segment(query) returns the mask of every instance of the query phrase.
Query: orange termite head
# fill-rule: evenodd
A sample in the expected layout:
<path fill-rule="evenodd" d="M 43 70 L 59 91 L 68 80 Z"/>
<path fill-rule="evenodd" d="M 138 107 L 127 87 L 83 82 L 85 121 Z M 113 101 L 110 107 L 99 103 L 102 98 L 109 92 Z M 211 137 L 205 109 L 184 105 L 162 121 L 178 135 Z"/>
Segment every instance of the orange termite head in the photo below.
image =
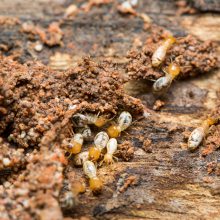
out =
<path fill-rule="evenodd" d="M 219 120 L 216 118 L 209 117 L 207 120 L 207 121 L 210 126 L 214 124 Z"/>
<path fill-rule="evenodd" d="M 178 64 L 174 63 L 170 63 L 167 69 L 167 73 L 171 75 L 173 79 L 174 78 L 177 77 L 179 75 L 180 71 L 180 66 Z"/>
<path fill-rule="evenodd" d="M 166 38 L 165 40 L 170 42 L 170 44 L 172 44 L 176 42 L 176 38 L 171 35 L 167 37 Z"/>
<path fill-rule="evenodd" d="M 112 126 L 108 127 L 107 132 L 109 136 L 109 137 L 114 138 L 116 138 L 120 136 L 121 130 L 119 126 L 115 125 L 110 125 Z"/>
<path fill-rule="evenodd" d="M 78 133 L 76 133 L 73 138 L 72 137 L 68 146 L 68 151 L 73 154 L 77 154 L 81 151 L 83 143 L 83 138 L 82 134 Z"/>
<path fill-rule="evenodd" d="M 202 126 L 206 131 L 207 133 L 209 128 L 209 127 L 217 122 L 219 120 L 216 118 L 208 117 L 204 122 L 203 120 Z"/>
<path fill-rule="evenodd" d="M 107 118 L 103 116 L 99 116 L 95 121 L 94 123 L 97 127 L 101 127 L 105 125 L 108 121 L 108 119 Z"/>
<path fill-rule="evenodd" d="M 93 146 L 89 148 L 89 159 L 92 161 L 97 161 L 100 157 L 101 153 L 100 149 L 96 148 L 98 147 Z"/>
<path fill-rule="evenodd" d="M 68 147 L 68 152 L 72 154 L 77 154 L 81 152 L 82 146 L 82 145 L 76 142 L 71 143 Z"/>
<path fill-rule="evenodd" d="M 89 184 L 90 188 L 93 192 L 97 193 L 101 191 L 103 187 L 103 183 L 102 182 L 98 177 L 93 177 L 95 178 L 91 178 L 89 181 Z"/>

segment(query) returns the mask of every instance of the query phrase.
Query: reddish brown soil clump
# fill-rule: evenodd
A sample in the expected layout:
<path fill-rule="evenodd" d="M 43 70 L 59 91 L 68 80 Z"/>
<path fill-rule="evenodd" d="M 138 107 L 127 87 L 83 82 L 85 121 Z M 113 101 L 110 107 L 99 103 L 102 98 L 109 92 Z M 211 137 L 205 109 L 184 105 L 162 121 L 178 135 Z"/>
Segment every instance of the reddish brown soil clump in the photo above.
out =
<path fill-rule="evenodd" d="M 0 141 L 1 147 L 0 168 L 1 182 L 4 187 L 0 188 L 0 193 L 1 203 L 5 208 L 1 211 L 3 216 L 7 219 L 10 212 L 16 218 L 29 219 L 34 218 L 39 219 L 62 219 L 62 215 L 58 199 L 64 181 L 63 169 L 68 164 L 60 144 L 63 138 L 70 136 L 69 130 L 74 129 L 71 118 L 75 113 L 79 112 L 84 114 L 88 113 L 101 114 L 106 113 L 113 116 L 118 114 L 124 110 L 128 110 L 135 117 L 142 113 L 143 109 L 141 102 L 138 100 L 125 94 L 122 88 L 123 81 L 120 78 L 118 73 L 108 67 L 104 64 L 98 64 L 87 58 L 66 72 L 56 72 L 38 63 L 25 65 L 21 65 L 7 58 L 1 58 L 0 65 L 1 72 L 0 79 L 1 88 L 0 93 L 0 112 L 1 116 L 0 127 L 0 132 L 2 137 Z M 15 210 L 9 212 L 8 208 Z M 53 216 L 49 216 L 51 212 Z"/>
<path fill-rule="evenodd" d="M 217 58 L 215 52 L 215 47 L 212 41 L 208 41 L 202 42 L 195 37 L 189 35 L 185 37 L 179 38 L 177 36 L 177 42 L 167 52 L 166 58 L 159 68 L 152 67 L 151 60 L 154 51 L 163 41 L 169 34 L 162 29 L 157 27 L 154 27 L 153 33 L 146 41 L 145 45 L 141 51 L 132 50 L 128 54 L 129 62 L 127 66 L 127 70 L 129 79 L 133 79 L 137 80 L 142 79 L 156 79 L 164 75 L 162 69 L 168 66 L 170 62 L 175 62 L 180 65 L 181 71 L 180 76 L 185 77 L 192 76 L 206 72 L 209 72 L 217 67 Z"/>
<path fill-rule="evenodd" d="M 2 59 L 0 65 L 1 70 L 2 68 L 1 77 L 2 86 L 1 91 L 1 114 L 4 116 L 1 120 L 0 132 L 10 140 L 24 147 L 34 146 L 37 144 L 48 145 L 54 140 L 59 138 L 58 134 L 62 133 L 71 122 L 71 116 L 77 112 L 93 112 L 94 114 L 103 113 L 110 113 L 114 115 L 123 110 L 129 110 L 134 116 L 142 112 L 142 105 L 140 101 L 125 94 L 122 89 L 122 82 L 117 72 L 95 63 L 89 59 L 85 59 L 74 68 L 64 73 L 55 72 L 40 64 L 34 64 L 23 66 L 11 61 L 7 59 Z"/>
<path fill-rule="evenodd" d="M 134 155 L 134 148 L 131 142 L 129 141 L 124 141 L 123 143 L 118 146 L 119 150 L 118 154 L 120 158 L 123 158 L 123 160 L 128 161 L 132 159 Z"/>

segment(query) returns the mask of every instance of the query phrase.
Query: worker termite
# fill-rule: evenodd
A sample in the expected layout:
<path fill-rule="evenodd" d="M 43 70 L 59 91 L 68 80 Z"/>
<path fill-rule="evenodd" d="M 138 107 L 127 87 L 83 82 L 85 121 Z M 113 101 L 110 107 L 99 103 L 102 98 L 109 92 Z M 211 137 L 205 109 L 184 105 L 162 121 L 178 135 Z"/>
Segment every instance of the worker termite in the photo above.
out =
<path fill-rule="evenodd" d="M 111 138 L 115 138 L 121 135 L 120 134 L 120 133 L 125 130 L 131 125 L 132 121 L 132 117 L 130 113 L 125 111 L 121 113 L 118 119 L 118 121 L 117 125 L 111 125 L 107 130 L 108 134 Z"/>
<path fill-rule="evenodd" d="M 87 141 L 91 141 L 93 136 L 91 129 L 86 125 L 85 127 L 80 128 L 76 129 L 78 133 L 81 133 L 82 135 L 84 140 Z"/>
<path fill-rule="evenodd" d="M 200 144 L 207 134 L 209 130 L 209 127 L 217 122 L 217 119 L 213 118 L 209 118 L 205 120 L 200 127 L 198 127 L 192 131 L 192 132 L 189 137 L 188 142 L 188 148 L 190 151 L 194 151 Z"/>
<path fill-rule="evenodd" d="M 73 181 L 72 183 L 67 185 L 63 187 L 59 196 L 59 200 L 60 204 L 63 209 L 68 210 L 72 209 L 76 206 L 77 206 L 79 202 L 77 198 L 77 195 L 85 192 L 85 184 L 79 181 Z M 64 179 L 64 183 L 65 185 L 65 181 Z"/>
<path fill-rule="evenodd" d="M 86 116 L 82 114 L 78 113 L 72 116 L 72 120 L 74 127 L 84 127 L 88 124 L 88 120 Z"/>
<path fill-rule="evenodd" d="M 73 138 L 69 139 L 64 139 L 63 144 L 66 149 L 70 154 L 70 155 L 74 154 L 78 154 L 81 151 L 83 143 L 83 138 L 82 134 L 78 133 L 76 133 Z"/>
<path fill-rule="evenodd" d="M 164 60 L 166 56 L 167 51 L 169 50 L 172 45 L 176 42 L 176 39 L 172 36 L 170 36 L 166 38 L 162 43 L 155 51 L 152 56 L 152 66 L 154 67 L 158 67 Z"/>
<path fill-rule="evenodd" d="M 153 85 L 153 91 L 156 92 L 163 92 L 167 90 L 170 86 L 173 80 L 178 76 L 180 72 L 180 68 L 178 64 L 174 63 L 170 63 L 167 69 L 166 70 L 162 70 L 164 71 L 166 75 L 163 77 L 159 77 L 161 78 L 157 79 Z"/>
<path fill-rule="evenodd" d="M 109 119 L 103 115 L 99 116 L 99 113 L 98 115 L 88 114 L 87 113 L 87 117 L 89 124 L 93 124 L 98 127 L 102 127 L 103 126 L 107 123 Z"/>
<path fill-rule="evenodd" d="M 85 152 L 80 152 L 80 153 L 75 155 L 73 159 L 73 162 L 75 166 L 82 166 L 84 162 L 88 160 L 89 158 L 89 152 L 87 151 L 83 151 Z"/>
<path fill-rule="evenodd" d="M 108 141 L 107 146 L 107 153 L 105 155 L 103 160 L 100 165 L 104 162 L 104 163 L 108 164 L 112 164 L 114 162 L 113 157 L 115 158 L 117 158 L 113 156 L 115 153 L 117 149 L 117 140 L 114 138 L 112 138 Z"/>
<path fill-rule="evenodd" d="M 97 161 L 99 158 L 103 149 L 105 148 L 109 140 L 109 137 L 107 133 L 105 132 L 100 132 L 95 136 L 94 141 L 94 146 L 90 147 L 89 150 L 89 158 L 93 161 Z"/>
<path fill-rule="evenodd" d="M 77 205 L 77 201 L 76 197 L 74 197 L 73 193 L 71 191 L 67 191 L 63 193 L 62 196 L 61 195 L 59 199 L 60 205 L 63 209 L 67 209 L 68 210 L 73 208 Z"/>
<path fill-rule="evenodd" d="M 103 186 L 102 181 L 97 177 L 96 168 L 93 162 L 89 161 L 85 161 L 83 164 L 83 169 L 84 173 L 88 176 L 89 180 L 89 184 L 90 188 L 93 192 L 97 192 L 101 191 L 101 190 Z"/>
<path fill-rule="evenodd" d="M 109 120 L 106 116 L 102 115 L 100 117 L 99 113 L 98 115 L 92 114 L 84 114 L 86 115 L 82 114 L 78 113 L 79 114 L 75 114 L 72 118 L 73 123 L 75 127 L 84 127 L 86 125 L 90 124 L 94 124 L 95 126 L 100 127 L 104 126 Z"/>

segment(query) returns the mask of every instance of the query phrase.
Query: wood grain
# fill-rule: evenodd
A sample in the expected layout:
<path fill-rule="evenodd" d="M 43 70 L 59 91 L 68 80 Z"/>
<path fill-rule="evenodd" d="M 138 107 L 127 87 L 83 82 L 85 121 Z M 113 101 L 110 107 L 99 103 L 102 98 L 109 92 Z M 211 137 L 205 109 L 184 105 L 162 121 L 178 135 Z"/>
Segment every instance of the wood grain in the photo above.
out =
<path fill-rule="evenodd" d="M 129 162 L 119 162 L 110 167 L 100 168 L 98 172 L 106 186 L 102 194 L 97 197 L 88 192 L 79 197 L 80 205 L 73 210 L 65 213 L 67 217 L 75 217 L 86 216 L 99 219 L 182 219 L 220 219 L 220 195 L 219 191 L 220 181 L 218 176 L 207 174 L 206 167 L 208 162 L 220 160 L 219 151 L 213 153 L 205 158 L 200 157 L 200 150 L 190 154 L 183 146 L 186 141 L 184 134 L 184 130 L 190 130 L 201 122 L 202 118 L 217 107 L 219 99 L 220 70 L 202 77 L 175 82 L 171 89 L 165 98 L 168 104 L 166 111 L 154 112 L 149 118 L 137 123 L 123 135 L 121 141 L 129 139 L 135 147 L 135 155 L 133 160 Z M 135 38 L 143 42 L 149 33 L 144 29 L 142 20 L 129 15 L 120 15 L 110 4 L 98 7 L 94 7 L 87 14 L 83 13 L 77 16 L 72 20 L 63 20 L 61 27 L 64 34 L 62 47 L 45 47 L 41 53 L 35 53 L 36 57 L 33 58 L 28 49 L 28 42 L 39 40 L 37 39 L 30 40 L 26 34 L 20 32 L 21 25 L 6 26 L 0 26 L 0 43 L 10 48 L 6 51 L 2 50 L 3 55 L 14 55 L 22 63 L 36 59 L 48 65 L 50 56 L 57 52 L 67 53 L 71 56 L 74 62 L 84 55 L 90 54 L 98 59 L 111 58 L 119 65 L 125 58 L 127 52 L 131 47 Z M 141 0 L 137 10 L 150 16 L 154 22 L 170 30 L 179 36 L 188 33 L 198 36 L 202 40 L 213 40 L 219 43 L 220 35 L 219 22 L 220 18 L 219 14 L 213 14 L 199 13 L 192 15 L 177 16 L 175 13 L 177 9 L 174 1 L 151 0 L 147 1 Z M 65 9 L 72 1 L 56 0 L 57 1 L 41 0 L 30 1 L 15 0 L 11 1 L 0 0 L 0 16 L 18 17 L 21 23 L 31 21 L 46 28 L 52 21 L 59 21 L 62 17 Z M 128 92 L 142 99 L 144 104 L 153 103 L 156 99 L 147 90 L 144 83 L 132 83 Z M 128 176 L 134 175 L 137 179 L 136 185 L 132 185 L 123 193 L 116 193 L 117 184 L 123 175 Z M 143 149 L 143 141 L 139 141 L 141 136 L 152 141 L 152 152 L 147 154 Z M 81 169 L 74 169 L 78 176 L 82 174 Z M 188 97 L 191 91 L 194 95 L 193 99 Z M 73 1 L 77 5 L 83 1 Z"/>

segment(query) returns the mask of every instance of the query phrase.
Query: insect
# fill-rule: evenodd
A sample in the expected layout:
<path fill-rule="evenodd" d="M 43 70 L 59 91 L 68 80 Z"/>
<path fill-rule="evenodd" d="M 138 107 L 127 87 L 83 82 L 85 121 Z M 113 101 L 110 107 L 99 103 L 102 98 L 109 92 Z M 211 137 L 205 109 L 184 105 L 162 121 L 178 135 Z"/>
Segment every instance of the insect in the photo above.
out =
<path fill-rule="evenodd" d="M 166 70 L 162 70 L 164 71 L 166 75 L 163 77 L 159 77 L 161 78 L 157 79 L 153 85 L 153 91 L 156 92 L 163 92 L 167 90 L 170 86 L 173 80 L 178 76 L 180 72 L 180 68 L 178 64 L 174 63 L 170 63 L 167 69 Z"/>
<path fill-rule="evenodd" d="M 97 176 L 97 172 L 96 172 L 97 170 L 93 162 L 91 161 L 85 161 L 83 164 L 83 169 L 84 173 L 88 176 L 89 180 L 89 184 L 90 188 L 93 192 L 97 192 L 101 191 L 102 187 L 103 187 L 103 183 L 102 182 Z"/>
<path fill-rule="evenodd" d="M 194 151 L 200 144 L 204 138 L 207 134 L 209 130 L 209 127 L 217 122 L 218 119 L 209 117 L 209 118 L 204 121 L 201 126 L 193 130 L 189 137 L 188 142 L 188 148 L 190 151 Z"/>
<path fill-rule="evenodd" d="M 121 135 L 120 134 L 120 133 L 125 130 L 131 125 L 132 121 L 132 117 L 130 113 L 126 111 L 125 111 L 121 113 L 118 119 L 117 125 L 111 125 L 107 130 L 108 134 L 111 138 L 115 138 Z"/>
<path fill-rule="evenodd" d="M 75 166 L 82 166 L 85 161 L 89 159 L 89 152 L 87 151 L 83 151 L 85 152 L 81 152 L 75 155 L 73 159 L 73 162 Z"/>
<path fill-rule="evenodd" d="M 70 154 L 70 155 L 74 154 L 78 154 L 81 151 L 83 143 L 83 138 L 82 134 L 78 133 L 76 133 L 73 138 L 69 139 L 71 140 L 67 139 L 64 139 L 63 143 L 65 147 Z"/>
<path fill-rule="evenodd" d="M 77 114 L 75 114 L 72 118 L 73 123 L 75 127 L 84 127 L 89 124 L 93 124 L 98 127 L 101 127 L 105 125 L 109 120 L 106 116 L 102 115 L 100 117 L 98 113 L 98 115 L 92 114 L 84 114 L 86 115 L 79 113 Z"/>
<path fill-rule="evenodd" d="M 59 201 L 62 208 L 65 209 L 69 210 L 76 206 L 77 205 L 77 201 L 72 192 L 70 191 L 66 191 L 66 193 L 65 191 L 61 197 L 60 195 Z"/>
<path fill-rule="evenodd" d="M 72 116 L 72 120 L 74 127 L 84 127 L 88 124 L 88 120 L 86 116 L 82 114 L 78 113 Z"/>
<path fill-rule="evenodd" d="M 166 56 L 167 51 L 169 50 L 172 45 L 176 42 L 176 39 L 172 36 L 170 36 L 166 38 L 162 43 L 155 51 L 152 56 L 152 66 L 154 67 L 158 67 L 164 60 Z"/>
<path fill-rule="evenodd" d="M 84 140 L 87 141 L 91 141 L 93 136 L 91 129 L 86 125 L 85 127 L 78 128 L 77 131 L 78 132 L 82 134 Z"/>
<path fill-rule="evenodd" d="M 117 149 L 117 140 L 115 138 L 111 138 L 111 140 L 110 138 L 107 144 L 107 152 L 104 157 L 103 162 L 102 160 L 101 165 L 104 161 L 107 164 L 112 164 L 114 162 L 113 159 L 114 156 L 113 156 Z"/>
<path fill-rule="evenodd" d="M 94 146 L 90 147 L 89 150 L 89 158 L 93 161 L 97 161 L 99 158 L 103 149 L 105 148 L 109 140 L 109 137 L 107 133 L 105 132 L 100 132 L 95 136 L 94 141 Z"/>
<path fill-rule="evenodd" d="M 109 119 L 103 115 L 99 116 L 99 114 L 97 115 L 91 114 L 87 114 L 86 116 L 88 120 L 89 124 L 93 124 L 98 127 L 102 127 L 103 126 L 107 123 Z"/>

